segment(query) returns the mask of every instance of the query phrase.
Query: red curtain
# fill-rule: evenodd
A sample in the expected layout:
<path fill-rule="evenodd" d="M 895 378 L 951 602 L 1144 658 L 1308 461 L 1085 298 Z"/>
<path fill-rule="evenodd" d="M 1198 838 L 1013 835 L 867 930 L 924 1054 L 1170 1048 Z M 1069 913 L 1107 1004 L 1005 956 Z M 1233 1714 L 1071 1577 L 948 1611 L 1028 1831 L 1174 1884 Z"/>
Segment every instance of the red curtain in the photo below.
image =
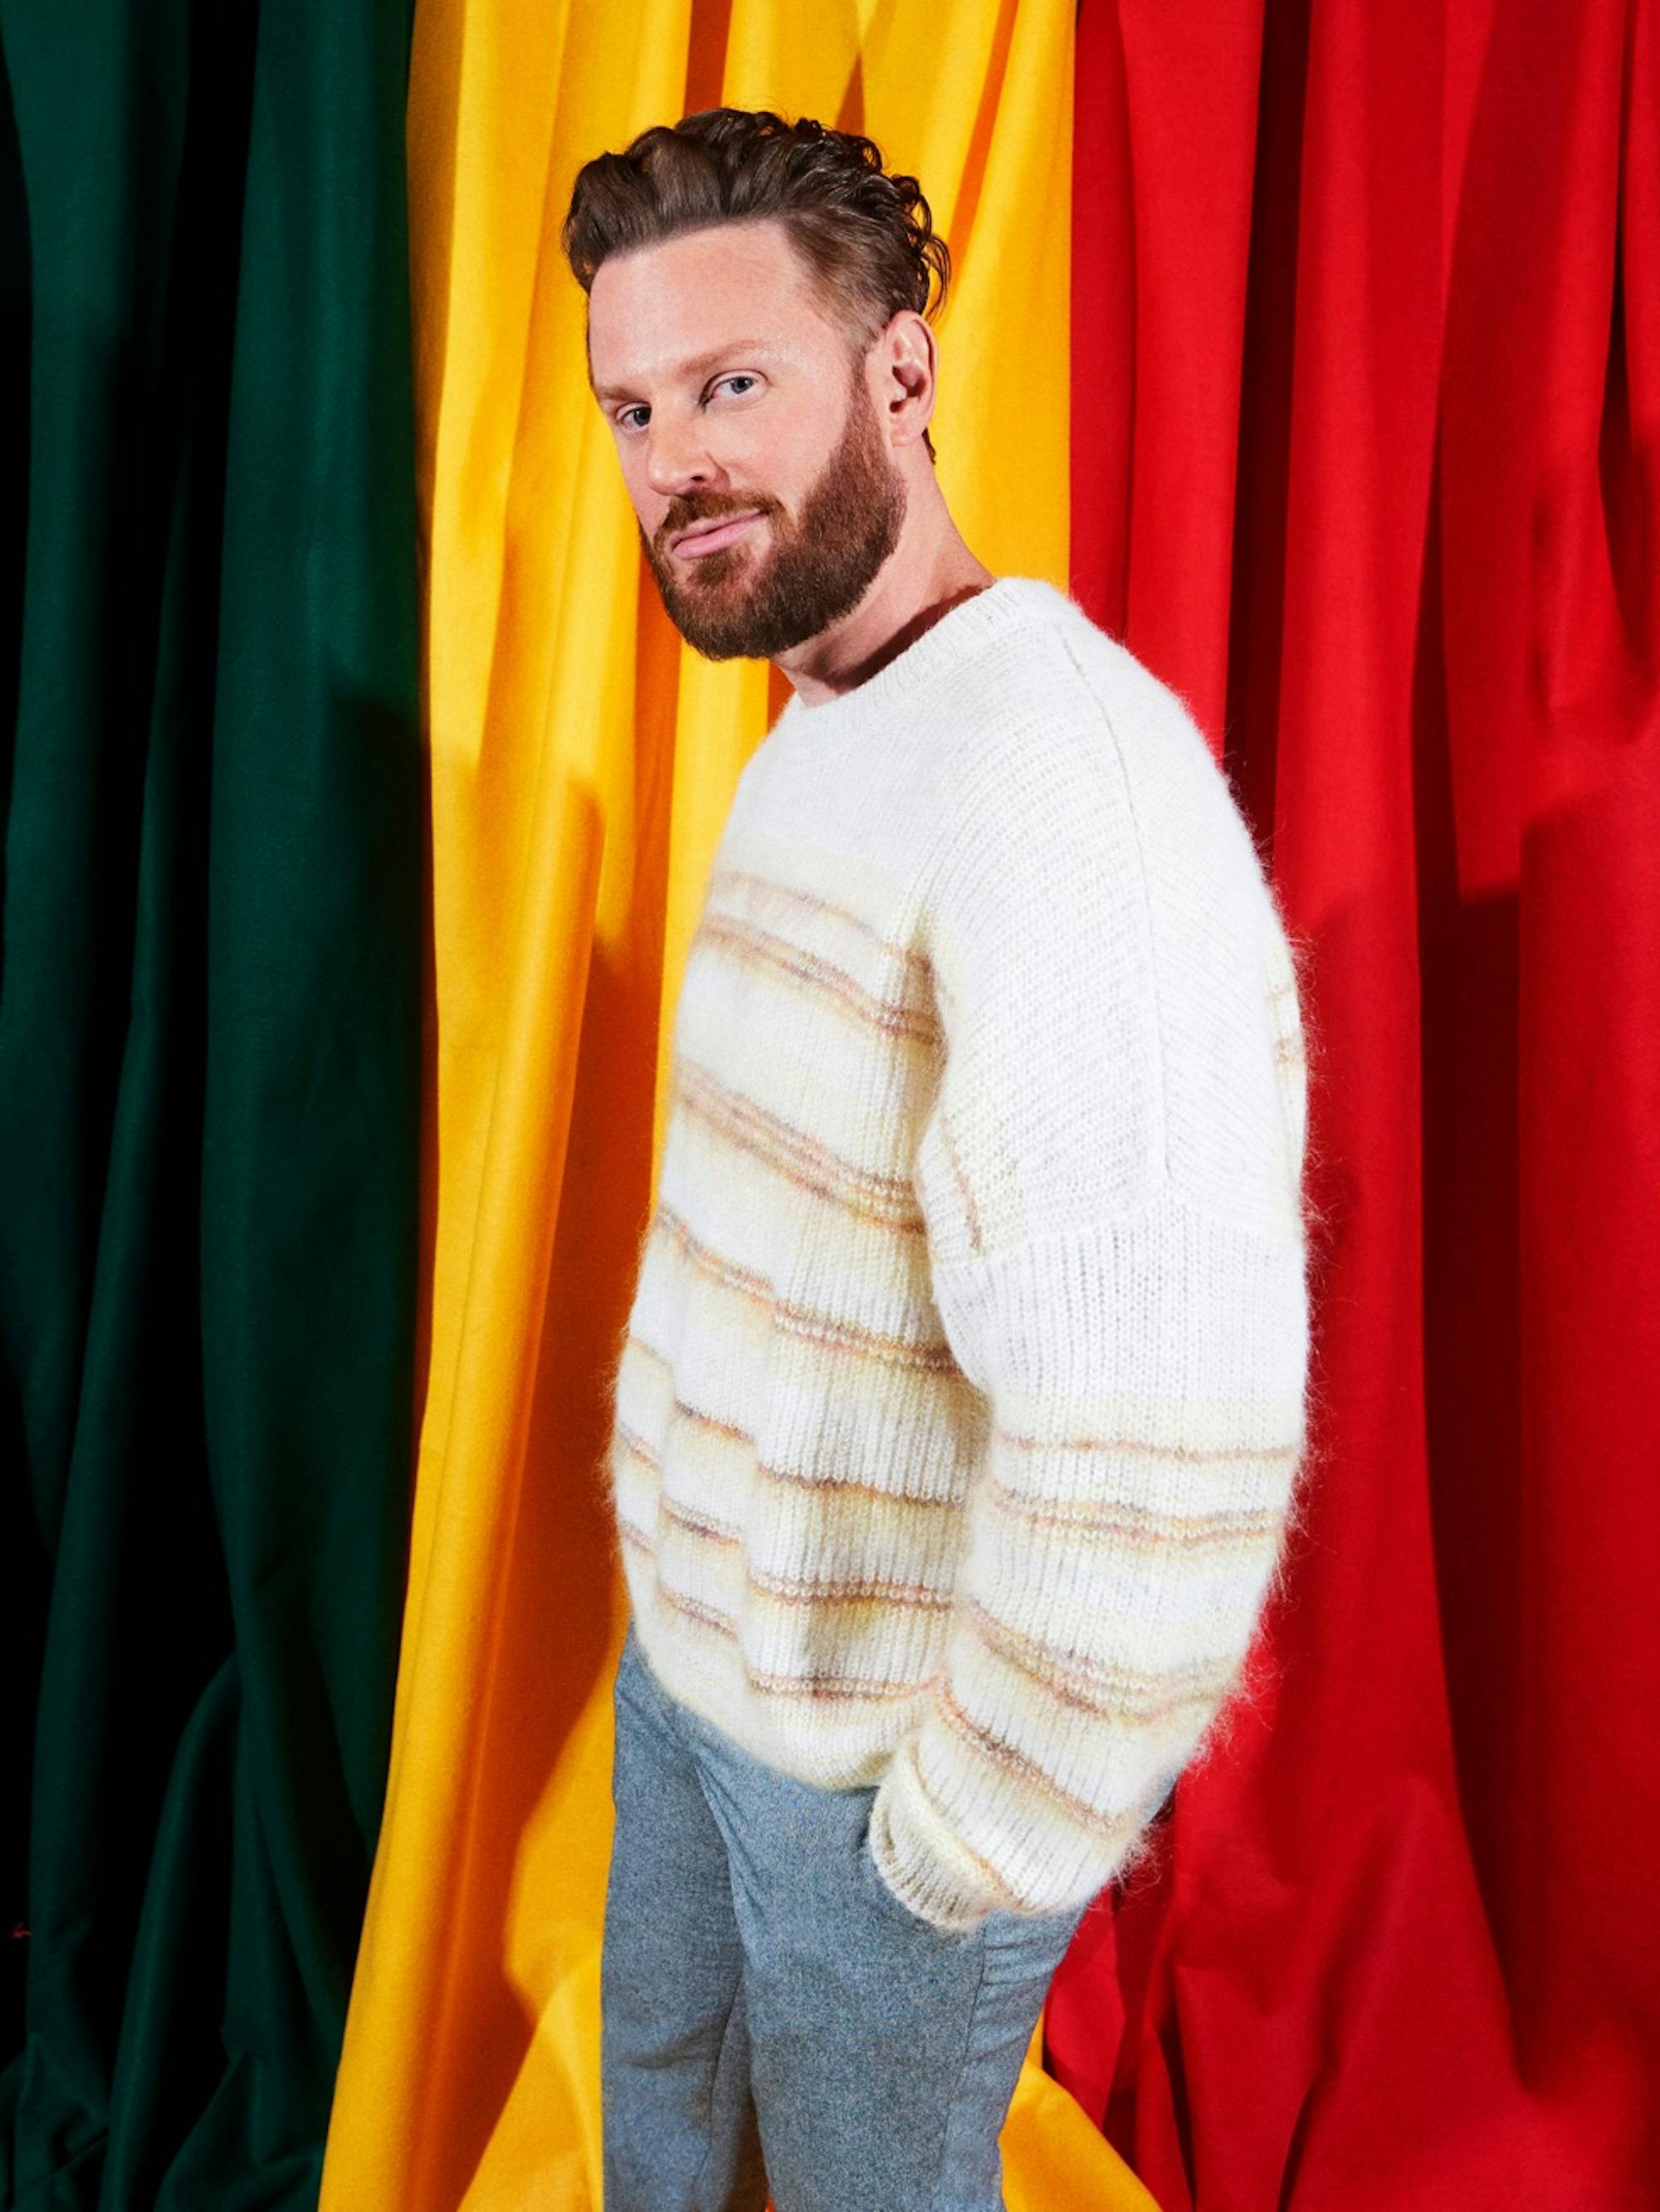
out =
<path fill-rule="evenodd" d="M 1219 748 L 1309 959 L 1316 1322 L 1309 1527 L 1261 1644 L 1257 1693 L 1226 1742 L 1179 1784 L 1152 1868 L 1063 1964 L 1047 2010 L 1047 2060 L 1171 2212 L 1505 2207 L 1614 2212 L 1660 2203 L 1660 0 L 1501 7 L 1488 0 L 1319 0 L 1281 7 L 1084 0 L 1079 22 L 1074 237 L 1073 591 L 1189 700 Z"/>

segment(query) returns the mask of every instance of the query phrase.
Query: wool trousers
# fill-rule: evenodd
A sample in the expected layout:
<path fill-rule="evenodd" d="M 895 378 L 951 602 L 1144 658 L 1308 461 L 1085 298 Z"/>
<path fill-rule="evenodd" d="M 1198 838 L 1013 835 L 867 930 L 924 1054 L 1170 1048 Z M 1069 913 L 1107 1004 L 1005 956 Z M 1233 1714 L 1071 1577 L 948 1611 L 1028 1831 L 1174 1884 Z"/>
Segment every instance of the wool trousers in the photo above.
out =
<path fill-rule="evenodd" d="M 829 1790 L 808 1785 L 757 1760 L 669 1695 L 652 1672 L 630 1621 L 615 1682 L 614 1833 L 602 1953 L 602 2115 L 605 2212 L 763 2212 L 770 2190 L 777 2212 L 1002 2212 L 1000 2133 L 1048 1986 L 1087 1905 L 1043 1917 L 995 1911 L 970 1935 L 946 1934 L 913 1915 L 883 1885 L 866 1848 L 873 1788 Z"/>

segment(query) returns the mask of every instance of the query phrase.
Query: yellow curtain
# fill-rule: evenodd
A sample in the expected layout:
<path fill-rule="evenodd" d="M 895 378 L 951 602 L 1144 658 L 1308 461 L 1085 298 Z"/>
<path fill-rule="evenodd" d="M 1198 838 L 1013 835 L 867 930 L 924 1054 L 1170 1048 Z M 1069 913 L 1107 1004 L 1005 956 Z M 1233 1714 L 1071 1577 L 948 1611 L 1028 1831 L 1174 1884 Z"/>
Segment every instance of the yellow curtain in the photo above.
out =
<path fill-rule="evenodd" d="M 560 256 L 557 232 L 580 163 L 648 125 L 718 103 L 769 106 L 871 131 L 892 162 L 917 173 L 958 258 L 958 287 L 940 323 L 943 374 L 934 431 L 946 493 L 971 546 L 994 569 L 1066 580 L 1072 0 L 639 1 L 627 10 L 576 0 L 419 0 L 408 118 L 432 836 L 419 1462 L 389 1790 L 327 2146 L 322 2212 L 599 2212 L 599 1952 L 610 1836 L 611 1679 L 626 1618 L 603 1490 L 606 1372 L 623 1328 L 660 1141 L 666 1036 L 707 866 L 739 770 L 785 696 L 764 664 L 708 665 L 684 648 L 662 613 L 584 369 L 584 301 Z M 1030 2059 L 1006 2136 L 1011 2206 L 1147 2207 L 1151 2201 L 1055 2084 Z"/>

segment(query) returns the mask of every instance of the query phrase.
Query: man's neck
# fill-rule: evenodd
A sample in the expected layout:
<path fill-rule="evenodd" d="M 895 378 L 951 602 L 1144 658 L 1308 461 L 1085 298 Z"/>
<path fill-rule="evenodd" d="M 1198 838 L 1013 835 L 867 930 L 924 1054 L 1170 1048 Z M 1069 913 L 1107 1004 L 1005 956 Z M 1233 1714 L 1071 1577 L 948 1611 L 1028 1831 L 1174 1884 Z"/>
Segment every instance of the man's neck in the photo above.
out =
<path fill-rule="evenodd" d="M 975 557 L 948 519 L 932 544 L 908 546 L 904 537 L 851 615 L 774 660 L 791 683 L 801 706 L 808 708 L 842 696 L 862 684 L 903 651 L 951 609 L 994 583 L 997 576 Z"/>

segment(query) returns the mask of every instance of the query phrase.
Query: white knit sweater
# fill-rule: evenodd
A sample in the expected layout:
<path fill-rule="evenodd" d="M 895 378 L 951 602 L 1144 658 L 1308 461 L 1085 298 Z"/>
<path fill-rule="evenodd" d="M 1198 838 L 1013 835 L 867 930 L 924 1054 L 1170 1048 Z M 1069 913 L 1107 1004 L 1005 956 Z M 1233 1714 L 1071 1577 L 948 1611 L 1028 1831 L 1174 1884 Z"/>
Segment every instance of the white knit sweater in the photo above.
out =
<path fill-rule="evenodd" d="M 1054 1912 L 1088 1898 L 1117 1872 L 1234 1686 L 1277 1562 L 1303 1444 L 1309 1334 L 1302 1185 L 1307 1082 L 1292 957 L 1259 859 L 1222 771 L 1181 698 L 1047 582 L 1010 577 L 954 608 L 864 684 L 817 708 L 792 700 L 745 770 L 712 870 L 676 1018 L 672 1118 L 617 1385 L 610 1481 L 637 1635 L 664 1686 L 760 1759 L 826 1788 L 877 1784 L 868 1848 L 892 1894 L 940 1929 L 969 1929 L 990 1909 Z"/>

